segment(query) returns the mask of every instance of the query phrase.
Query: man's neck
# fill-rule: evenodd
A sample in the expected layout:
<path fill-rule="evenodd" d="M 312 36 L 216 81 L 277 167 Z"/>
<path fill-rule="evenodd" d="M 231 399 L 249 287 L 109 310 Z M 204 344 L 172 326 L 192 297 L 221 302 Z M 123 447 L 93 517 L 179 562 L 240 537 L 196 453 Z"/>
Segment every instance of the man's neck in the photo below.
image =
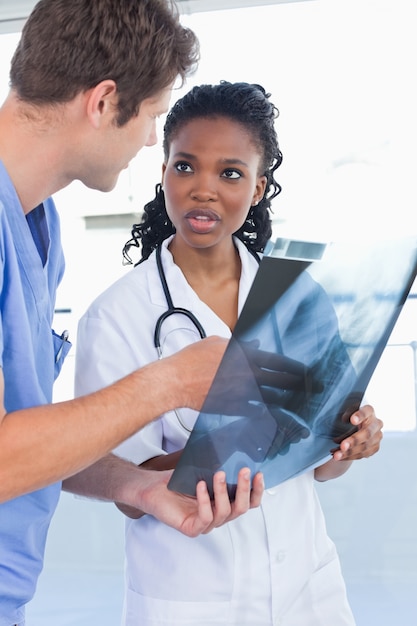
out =
<path fill-rule="evenodd" d="M 44 201 L 48 197 L 66 185 L 70 181 L 65 181 L 60 165 L 61 155 L 58 149 L 60 143 L 52 126 L 48 124 L 47 115 L 43 115 L 38 111 L 34 111 L 20 102 L 12 91 L 0 109 L 0 159 L 3 163 L 13 183 L 25 214 L 29 212 Z"/>

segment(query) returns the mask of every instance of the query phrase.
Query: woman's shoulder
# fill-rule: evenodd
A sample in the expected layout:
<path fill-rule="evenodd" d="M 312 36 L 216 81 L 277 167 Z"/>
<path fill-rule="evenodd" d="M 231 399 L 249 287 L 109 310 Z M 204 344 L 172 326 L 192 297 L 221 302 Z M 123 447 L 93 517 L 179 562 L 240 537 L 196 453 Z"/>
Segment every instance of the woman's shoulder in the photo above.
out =
<path fill-rule="evenodd" d="M 142 302 L 148 300 L 149 290 L 149 285 L 152 280 L 153 264 L 149 259 L 142 263 L 127 270 L 127 272 L 110 285 L 93 300 L 88 309 L 90 313 L 94 311 L 110 308 L 114 308 L 115 303 L 121 303 L 124 307 L 128 307 L 130 303 L 138 300 Z"/>

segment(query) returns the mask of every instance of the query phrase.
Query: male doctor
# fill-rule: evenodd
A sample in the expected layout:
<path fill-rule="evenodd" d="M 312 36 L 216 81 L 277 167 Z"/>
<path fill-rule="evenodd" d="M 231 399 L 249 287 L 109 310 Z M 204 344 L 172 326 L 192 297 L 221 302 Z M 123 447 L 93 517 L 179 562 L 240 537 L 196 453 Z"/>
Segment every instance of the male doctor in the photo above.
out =
<path fill-rule="evenodd" d="M 59 220 L 51 195 L 76 179 L 93 189 L 108 191 L 114 187 L 121 171 L 143 146 L 156 143 L 155 118 L 166 112 L 173 83 L 179 75 L 183 80 L 198 60 L 198 45 L 194 33 L 180 25 L 177 13 L 169 1 L 160 0 L 41 0 L 35 7 L 24 28 L 11 65 L 9 94 L 0 109 L 0 400 L 0 626 L 24 625 L 24 605 L 32 598 L 42 566 L 48 526 L 59 497 L 61 480 L 90 465 L 161 413 L 182 406 L 200 409 L 227 343 L 217 338 L 207 339 L 167 359 L 151 364 L 98 393 L 52 405 L 52 386 L 71 344 L 51 329 L 56 291 L 65 269 L 60 239 Z M 249 470 L 242 470 L 235 502 L 229 502 L 223 473 L 214 477 L 215 502 L 211 504 L 205 484 L 200 482 L 196 500 L 167 492 L 166 484 L 171 473 L 142 471 L 132 465 L 130 482 L 127 486 L 125 469 L 123 491 L 115 478 L 110 486 L 111 498 L 156 516 L 191 537 L 238 516 L 261 502 L 262 476 L 255 477 L 251 490 Z"/>

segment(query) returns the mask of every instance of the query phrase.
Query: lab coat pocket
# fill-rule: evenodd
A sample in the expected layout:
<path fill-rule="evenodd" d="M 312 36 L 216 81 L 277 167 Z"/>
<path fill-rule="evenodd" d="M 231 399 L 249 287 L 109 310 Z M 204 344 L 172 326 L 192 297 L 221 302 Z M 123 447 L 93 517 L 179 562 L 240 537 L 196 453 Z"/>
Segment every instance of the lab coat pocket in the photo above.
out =
<path fill-rule="evenodd" d="M 52 329 L 52 333 L 54 348 L 54 365 L 55 369 L 54 374 L 55 381 L 60 372 L 65 359 L 72 345 L 68 338 L 68 331 L 64 330 L 60 336 Z"/>
<path fill-rule="evenodd" d="M 144 596 L 127 588 L 124 612 L 124 618 L 122 623 L 126 626 L 226 626 L 230 623 L 229 618 L 230 602 L 226 601 L 211 602 L 197 601 L 180 602 Z"/>
<path fill-rule="evenodd" d="M 283 611 L 283 623 L 300 624 L 311 626 L 327 626 L 331 624 L 339 626 L 355 626 L 355 621 L 347 599 L 345 584 L 341 573 L 340 562 L 334 549 L 329 553 L 329 560 L 321 563 L 315 571 L 311 573 L 309 579 L 304 586 L 298 593 L 291 603 L 287 601 L 287 606 Z"/>

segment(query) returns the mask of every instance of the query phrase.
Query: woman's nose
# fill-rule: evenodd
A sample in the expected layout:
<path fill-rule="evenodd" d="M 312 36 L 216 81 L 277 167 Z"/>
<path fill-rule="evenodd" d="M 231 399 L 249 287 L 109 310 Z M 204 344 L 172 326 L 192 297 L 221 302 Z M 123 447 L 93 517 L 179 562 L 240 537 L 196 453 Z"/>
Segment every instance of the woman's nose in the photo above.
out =
<path fill-rule="evenodd" d="M 194 179 L 194 183 L 191 195 L 193 198 L 201 202 L 214 201 L 217 199 L 217 191 L 214 182 L 211 177 L 205 177 L 199 176 Z"/>

